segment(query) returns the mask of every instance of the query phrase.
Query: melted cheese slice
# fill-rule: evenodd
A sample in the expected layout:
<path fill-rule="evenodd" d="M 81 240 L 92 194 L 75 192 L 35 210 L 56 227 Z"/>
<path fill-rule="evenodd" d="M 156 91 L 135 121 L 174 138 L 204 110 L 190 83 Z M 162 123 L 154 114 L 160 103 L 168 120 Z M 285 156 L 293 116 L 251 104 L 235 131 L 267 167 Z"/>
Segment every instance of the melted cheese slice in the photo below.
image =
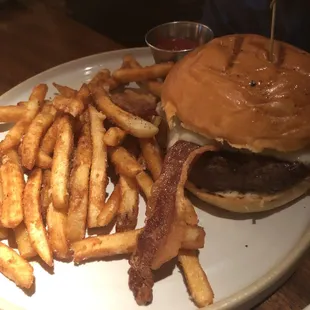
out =
<path fill-rule="evenodd" d="M 168 149 L 172 146 L 179 140 L 187 141 L 190 142 L 195 143 L 201 146 L 210 145 L 218 145 L 218 142 L 212 139 L 209 139 L 201 135 L 184 128 L 176 116 L 173 120 L 173 127 L 170 131 L 168 137 Z M 272 150 L 266 150 L 259 154 L 264 155 L 291 162 L 296 162 L 294 161 L 300 162 L 306 165 L 310 165 L 310 147 L 298 151 L 285 153 Z M 248 152 L 250 151 L 231 148 L 229 147 L 226 151 L 235 151 Z"/>
<path fill-rule="evenodd" d="M 201 146 L 214 144 L 215 140 L 209 139 L 199 134 L 193 132 L 189 130 L 182 127 L 180 122 L 176 117 L 172 120 L 173 124 L 173 128 L 169 131 L 168 138 L 168 148 L 169 148 L 175 144 L 178 140 L 181 140 L 194 143 Z"/>

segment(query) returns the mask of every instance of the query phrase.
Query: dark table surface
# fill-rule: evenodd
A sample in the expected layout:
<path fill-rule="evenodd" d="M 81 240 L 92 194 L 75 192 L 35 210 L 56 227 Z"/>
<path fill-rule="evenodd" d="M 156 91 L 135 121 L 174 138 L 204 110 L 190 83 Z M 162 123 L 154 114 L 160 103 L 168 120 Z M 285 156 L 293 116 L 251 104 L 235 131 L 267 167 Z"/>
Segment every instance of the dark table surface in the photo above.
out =
<path fill-rule="evenodd" d="M 0 66 L 1 70 L 0 81 L 0 95 L 14 86 L 28 78 L 36 74 L 59 64 L 75 59 L 96 53 L 123 48 L 122 46 L 80 24 L 75 22 L 64 15 L 52 10 L 48 9 L 42 4 L 38 4 L 30 8 L 18 7 L 4 9 L 0 10 Z M 300 264 L 296 271 L 284 285 L 265 301 L 254 309 L 258 310 L 300 310 L 310 303 L 310 250 Z"/>

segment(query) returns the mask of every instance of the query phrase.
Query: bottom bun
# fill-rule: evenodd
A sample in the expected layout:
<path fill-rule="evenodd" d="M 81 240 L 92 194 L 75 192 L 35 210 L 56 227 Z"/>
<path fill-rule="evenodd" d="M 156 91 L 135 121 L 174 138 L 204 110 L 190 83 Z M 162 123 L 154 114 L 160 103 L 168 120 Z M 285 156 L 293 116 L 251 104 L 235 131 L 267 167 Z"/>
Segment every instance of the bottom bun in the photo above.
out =
<path fill-rule="evenodd" d="M 248 193 L 250 194 L 243 194 L 236 192 L 220 193 L 211 193 L 207 192 L 202 189 L 198 189 L 195 185 L 190 182 L 187 182 L 186 188 L 193 194 L 201 200 L 210 204 L 232 212 L 243 213 L 249 213 L 262 212 L 280 207 L 285 205 L 290 202 L 291 202 L 307 193 L 310 188 L 310 179 L 308 178 L 291 188 L 285 191 L 272 195 L 263 195 Z"/>

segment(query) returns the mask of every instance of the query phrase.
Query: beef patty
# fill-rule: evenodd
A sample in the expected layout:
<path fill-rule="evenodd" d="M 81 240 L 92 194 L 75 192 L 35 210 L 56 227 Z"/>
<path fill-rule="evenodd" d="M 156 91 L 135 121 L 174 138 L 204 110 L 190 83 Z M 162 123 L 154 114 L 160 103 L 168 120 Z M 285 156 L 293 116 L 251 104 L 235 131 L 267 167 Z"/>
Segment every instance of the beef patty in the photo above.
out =
<path fill-rule="evenodd" d="M 273 194 L 288 189 L 301 181 L 310 174 L 310 168 L 298 162 L 288 162 L 265 156 L 249 153 L 221 151 L 219 152 L 208 152 L 202 155 L 194 164 L 189 175 L 189 180 L 200 189 L 204 189 L 210 192 L 219 192 L 236 191 L 242 193 L 248 193 Z"/>

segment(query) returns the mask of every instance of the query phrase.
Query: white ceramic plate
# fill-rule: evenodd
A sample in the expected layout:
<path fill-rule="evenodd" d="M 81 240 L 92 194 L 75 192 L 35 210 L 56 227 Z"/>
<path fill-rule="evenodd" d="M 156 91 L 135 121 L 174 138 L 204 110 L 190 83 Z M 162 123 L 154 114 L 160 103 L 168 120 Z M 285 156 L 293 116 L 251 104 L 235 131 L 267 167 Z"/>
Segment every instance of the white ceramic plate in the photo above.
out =
<path fill-rule="evenodd" d="M 205 206 L 204 210 L 197 208 L 201 225 L 206 229 L 206 245 L 200 254 L 201 263 L 206 271 L 215 293 L 215 304 L 207 309 L 248 309 L 266 297 L 290 275 L 301 256 L 310 245 L 310 198 L 305 198 L 288 207 L 276 212 L 253 217 L 233 215 Z M 56 262 L 53 276 L 44 270 L 38 263 L 33 263 L 35 271 L 36 281 L 35 291 L 25 293 L 0 274 L 0 310 L 26 309 L 30 310 L 81 309 L 99 310 L 104 309 L 139 309 L 128 286 L 128 262 L 124 260 L 105 260 L 76 266 L 72 263 L 64 263 Z M 144 65 L 153 63 L 149 50 L 144 48 L 99 54 L 68 63 L 47 71 L 24 82 L 5 94 L 0 99 L 0 105 L 15 104 L 19 101 L 27 99 L 33 86 L 42 82 L 50 84 L 55 81 L 78 89 L 82 82 L 87 81 L 103 66 L 113 70 L 120 66 L 122 56 L 130 51 Z M 177 267 L 172 270 L 169 266 L 164 269 L 154 287 L 154 300 L 148 309 L 196 309 L 189 299 L 182 277 Z M 197 200 L 193 200 L 197 206 L 203 206 Z M 51 85 L 49 96 L 55 91 Z M 140 227 L 144 218 L 139 218 Z M 142 215 L 144 206 L 141 201 Z"/>

